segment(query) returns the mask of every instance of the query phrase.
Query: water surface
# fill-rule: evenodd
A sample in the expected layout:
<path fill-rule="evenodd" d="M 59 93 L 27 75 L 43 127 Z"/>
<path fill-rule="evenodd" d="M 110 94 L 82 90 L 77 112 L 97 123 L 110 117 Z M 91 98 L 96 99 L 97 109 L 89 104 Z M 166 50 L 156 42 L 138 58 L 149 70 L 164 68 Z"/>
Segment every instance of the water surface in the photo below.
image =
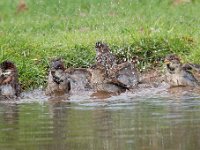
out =
<path fill-rule="evenodd" d="M 75 95 L 66 100 L 48 100 L 40 95 L 38 95 L 30 99 L 23 99 L 16 102 L 1 101 L 0 106 L 0 149 L 5 150 L 21 150 L 23 149 L 36 150 L 34 149 L 49 150 L 83 149 L 88 150 L 130 150 L 134 149 L 139 150 L 160 150 L 164 149 L 177 150 L 196 150 L 200 149 L 200 95 L 188 93 L 175 94 L 164 91 L 161 92 L 150 89 L 150 90 L 141 91 L 136 93 L 125 93 L 118 96 L 114 96 L 106 99 L 91 98 L 87 95 Z"/>

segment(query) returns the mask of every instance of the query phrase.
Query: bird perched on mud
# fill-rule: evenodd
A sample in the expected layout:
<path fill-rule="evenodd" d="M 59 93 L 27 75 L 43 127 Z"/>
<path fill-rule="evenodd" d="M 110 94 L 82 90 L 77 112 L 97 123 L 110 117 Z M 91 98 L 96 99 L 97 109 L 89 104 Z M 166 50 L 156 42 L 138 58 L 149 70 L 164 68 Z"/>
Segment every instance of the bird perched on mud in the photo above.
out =
<path fill-rule="evenodd" d="M 112 68 L 112 67 L 116 65 L 116 58 L 110 51 L 110 49 L 107 45 L 107 44 L 101 42 L 97 42 L 95 46 L 96 50 L 96 64 L 104 66 L 107 70 Z"/>
<path fill-rule="evenodd" d="M 20 85 L 18 79 L 18 72 L 16 67 L 14 63 L 8 60 L 6 60 L 0 64 L 0 97 L 3 98 L 10 98 L 8 99 L 16 98 L 20 96 L 21 90 Z"/>
<path fill-rule="evenodd" d="M 180 58 L 177 55 L 173 54 L 169 54 L 171 55 L 167 55 L 165 59 L 166 69 L 166 79 L 168 83 L 172 86 L 190 86 L 194 87 L 199 86 L 199 82 L 198 81 L 190 71 L 180 62 Z"/>
<path fill-rule="evenodd" d="M 127 88 L 130 89 L 137 85 L 139 82 L 139 76 L 137 68 L 135 66 L 135 60 L 134 58 L 130 61 L 124 62 L 120 64 L 116 65 L 111 70 L 110 69 L 108 74 L 109 76 L 109 77 L 116 81 L 121 83 L 122 84 Z"/>
<path fill-rule="evenodd" d="M 112 78 L 108 75 L 106 70 L 104 66 L 100 65 L 96 64 L 98 65 L 95 65 L 88 69 L 91 74 L 91 78 L 90 80 L 91 86 L 94 90 L 98 92 L 102 92 L 103 90 L 103 92 L 116 93 L 116 94 L 126 91 L 127 87 L 122 83 L 117 80 L 117 78 Z"/>
<path fill-rule="evenodd" d="M 117 65 L 117 61 L 115 56 L 111 53 L 109 48 L 106 44 L 101 42 L 97 42 L 95 47 L 96 49 L 96 64 L 92 66 L 89 70 L 91 74 L 91 84 L 93 88 L 97 91 L 103 91 L 116 93 L 120 93 L 127 90 L 131 88 L 138 83 L 138 75 L 135 66 L 135 64 L 131 62 L 125 62 Z"/>
<path fill-rule="evenodd" d="M 89 81 L 90 82 L 91 75 L 89 71 L 87 69 L 83 68 L 69 68 L 71 69 L 66 69 L 66 74 L 69 78 L 70 83 L 71 87 L 71 91 L 73 92 L 86 91 L 90 89 L 91 89 L 90 85 Z"/>
<path fill-rule="evenodd" d="M 64 62 L 60 59 L 56 59 L 51 62 L 51 65 L 48 77 L 48 84 L 46 90 L 46 95 L 54 96 L 58 96 L 63 95 L 69 93 L 70 89 L 70 83 L 67 76 L 66 77 Z"/>

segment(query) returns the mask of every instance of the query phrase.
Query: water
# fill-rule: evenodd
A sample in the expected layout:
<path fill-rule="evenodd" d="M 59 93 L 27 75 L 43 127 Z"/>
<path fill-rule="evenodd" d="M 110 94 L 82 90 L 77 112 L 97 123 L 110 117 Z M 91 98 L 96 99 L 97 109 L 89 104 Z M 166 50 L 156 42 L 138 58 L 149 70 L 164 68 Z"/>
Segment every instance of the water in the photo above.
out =
<path fill-rule="evenodd" d="M 118 96 L 114 96 L 106 99 L 90 98 L 87 94 L 75 95 L 66 100 L 47 100 L 45 97 L 28 99 L 23 99 L 16 102 L 1 101 L 0 106 L 0 150 L 20 150 L 24 149 L 33 150 L 64 150 L 68 149 L 95 150 L 130 150 L 134 149 L 139 150 L 160 150 L 164 149 L 177 150 L 196 150 L 200 149 L 200 95 L 189 92 L 182 92 L 175 95 L 167 91 L 162 91 L 149 89 L 144 91 L 138 91 L 135 93 L 125 93 Z"/>

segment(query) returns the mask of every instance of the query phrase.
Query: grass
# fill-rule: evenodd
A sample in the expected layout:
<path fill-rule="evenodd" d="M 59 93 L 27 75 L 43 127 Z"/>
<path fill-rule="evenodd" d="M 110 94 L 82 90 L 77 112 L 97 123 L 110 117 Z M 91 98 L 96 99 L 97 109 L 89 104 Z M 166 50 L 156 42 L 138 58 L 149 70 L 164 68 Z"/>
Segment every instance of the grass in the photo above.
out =
<path fill-rule="evenodd" d="M 100 40 L 106 42 L 110 46 L 112 51 L 120 58 L 124 57 L 129 58 L 135 55 L 140 57 L 139 68 L 145 68 L 156 63 L 159 65 L 162 64 L 161 60 L 167 53 L 176 53 L 182 57 L 183 61 L 200 63 L 200 14 L 199 12 L 200 4 L 197 0 L 187 3 L 177 5 L 173 5 L 172 0 L 56 0 L 42 0 L 38 1 L 26 0 L 28 10 L 17 14 L 16 11 L 18 0 L 0 0 L 0 61 L 8 59 L 14 61 L 19 69 L 20 79 L 23 89 L 30 89 L 45 85 L 49 62 L 52 58 L 59 57 L 65 58 L 66 67 L 87 67 L 94 62 L 95 53 L 94 48 L 95 42 Z"/>

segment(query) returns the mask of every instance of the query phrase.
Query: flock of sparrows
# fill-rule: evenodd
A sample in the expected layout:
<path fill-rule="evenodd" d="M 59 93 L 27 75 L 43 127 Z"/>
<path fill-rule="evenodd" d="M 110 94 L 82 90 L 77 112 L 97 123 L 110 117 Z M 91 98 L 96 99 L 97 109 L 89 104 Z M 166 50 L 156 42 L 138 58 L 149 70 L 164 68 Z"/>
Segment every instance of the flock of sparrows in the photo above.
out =
<path fill-rule="evenodd" d="M 109 48 L 107 44 L 101 42 L 97 42 L 95 46 L 96 52 L 96 60 L 95 64 L 88 68 L 66 68 L 62 59 L 56 59 L 52 60 L 48 75 L 48 80 L 46 89 L 44 94 L 51 96 L 57 96 L 70 93 L 82 91 L 86 90 L 101 91 L 112 93 L 119 93 L 136 88 L 141 84 L 140 80 L 140 76 L 136 67 L 135 61 L 127 61 L 118 63 L 116 57 L 111 53 Z M 198 80 L 193 74 L 191 70 L 200 71 L 200 66 L 192 64 L 182 64 L 179 57 L 175 54 L 171 54 L 166 56 L 164 63 L 165 63 L 165 81 L 171 86 L 186 86 L 197 87 L 200 85 Z M 19 97 L 21 92 L 20 85 L 18 79 L 18 72 L 16 67 L 14 63 L 8 60 L 0 63 L 0 97 L 6 98 L 10 98 Z"/>

